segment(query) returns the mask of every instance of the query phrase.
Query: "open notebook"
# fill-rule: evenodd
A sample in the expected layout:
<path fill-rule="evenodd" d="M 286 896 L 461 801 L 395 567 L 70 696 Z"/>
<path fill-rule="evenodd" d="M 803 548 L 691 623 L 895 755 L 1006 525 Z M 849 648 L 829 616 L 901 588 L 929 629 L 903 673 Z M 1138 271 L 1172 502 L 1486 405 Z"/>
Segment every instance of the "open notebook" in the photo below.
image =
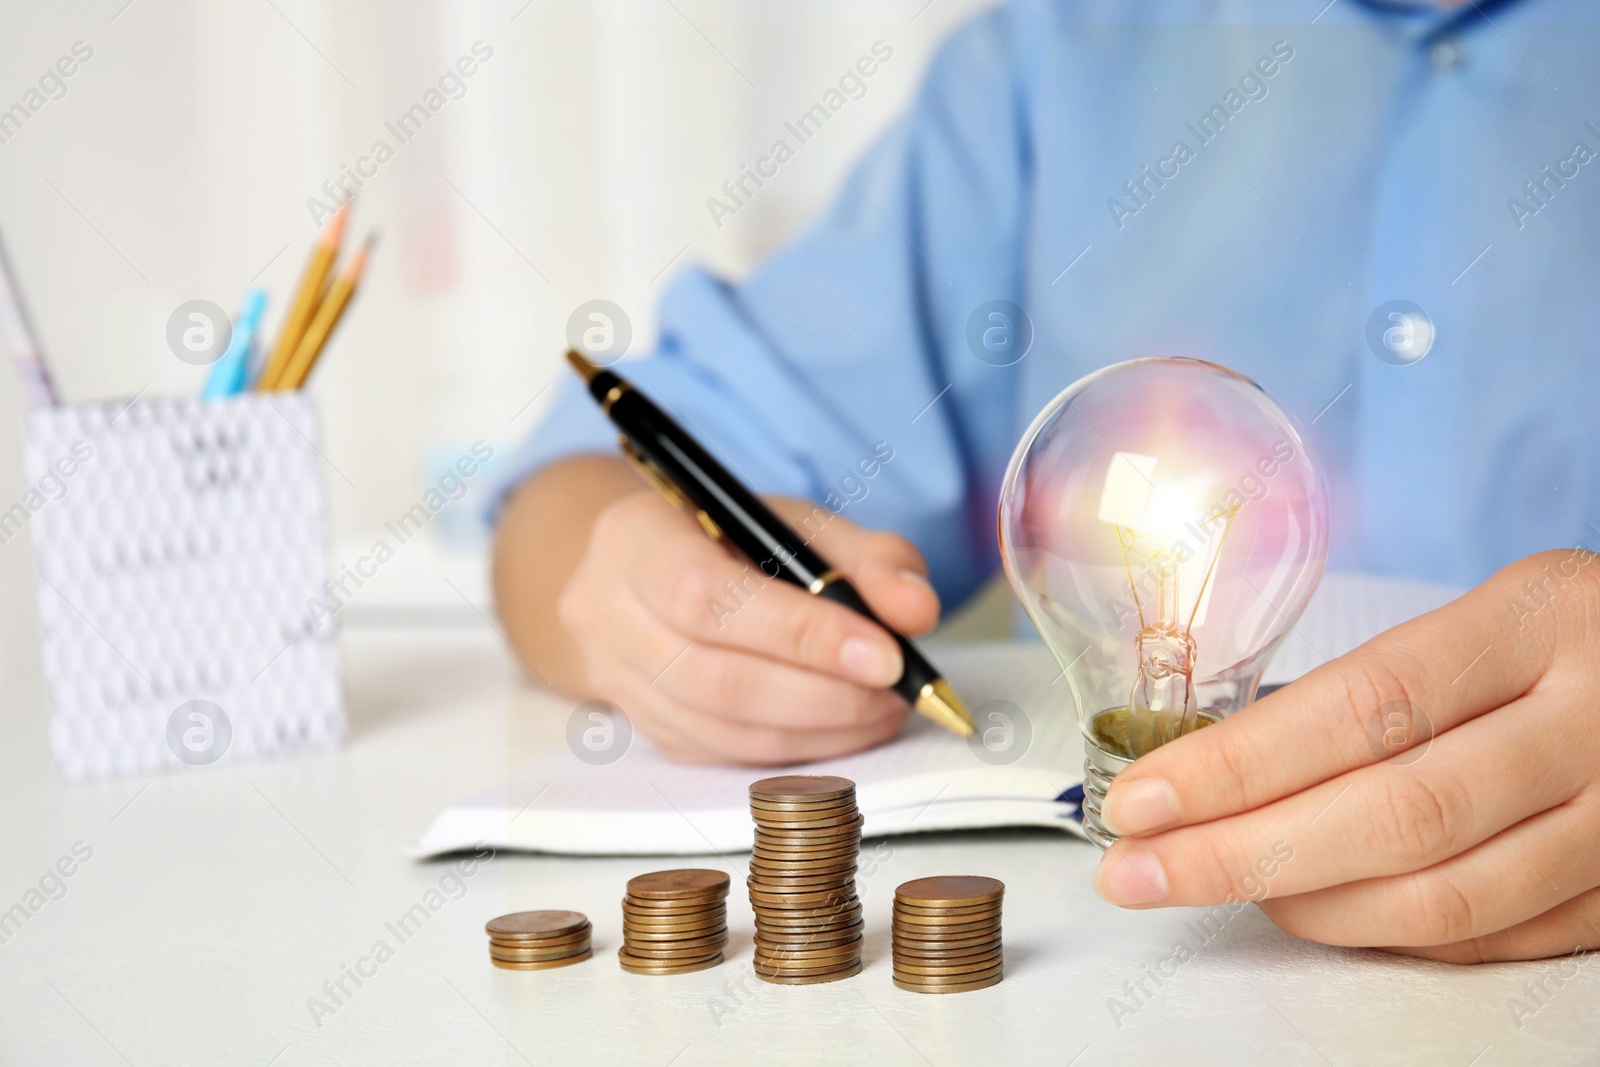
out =
<path fill-rule="evenodd" d="M 992 744 L 982 752 L 916 715 L 896 741 L 868 752 L 793 768 L 793 772 L 841 775 L 856 781 L 867 836 L 1006 826 L 1042 826 L 1080 833 L 1082 747 L 1069 690 L 1050 654 L 1036 641 L 930 646 L 930 655 L 965 698 Z M 753 836 L 746 791 L 750 782 L 776 770 L 690 766 L 667 762 L 645 738 L 636 736 L 623 757 L 608 766 L 590 766 L 564 746 L 531 763 L 514 780 L 442 812 L 407 854 L 419 858 L 472 847 L 481 842 L 503 849 L 580 854 L 697 854 L 749 850 Z M 1268 671 L 1266 682 L 1286 682 L 1391 626 L 1441 605 L 1456 593 L 1447 586 L 1330 574 Z"/>

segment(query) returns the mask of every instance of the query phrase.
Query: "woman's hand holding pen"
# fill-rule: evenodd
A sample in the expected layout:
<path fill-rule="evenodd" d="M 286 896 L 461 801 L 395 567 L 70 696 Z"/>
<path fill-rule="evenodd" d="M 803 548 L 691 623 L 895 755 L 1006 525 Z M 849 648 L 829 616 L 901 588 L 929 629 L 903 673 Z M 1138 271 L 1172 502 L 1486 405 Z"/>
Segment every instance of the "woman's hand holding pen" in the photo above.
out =
<path fill-rule="evenodd" d="M 615 703 L 672 758 L 700 762 L 783 764 L 837 756 L 876 745 L 897 733 L 909 712 L 905 701 L 887 689 L 903 672 L 900 649 L 886 631 L 852 611 L 786 583 L 764 578 L 759 567 L 708 539 L 696 521 L 648 489 L 619 499 L 599 514 L 582 557 L 558 602 L 559 619 L 581 654 L 593 692 Z M 768 503 L 797 529 L 818 529 L 813 546 L 850 579 L 885 622 L 911 637 L 933 629 L 940 609 L 919 551 L 904 538 L 861 528 L 810 503 L 777 499 Z"/>

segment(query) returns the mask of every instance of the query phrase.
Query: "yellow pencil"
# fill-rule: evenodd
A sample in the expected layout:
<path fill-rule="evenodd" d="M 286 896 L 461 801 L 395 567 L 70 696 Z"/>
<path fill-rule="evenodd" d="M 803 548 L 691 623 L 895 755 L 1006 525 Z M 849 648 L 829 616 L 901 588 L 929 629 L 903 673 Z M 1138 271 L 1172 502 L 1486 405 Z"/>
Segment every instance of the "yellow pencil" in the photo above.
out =
<path fill-rule="evenodd" d="M 330 288 L 280 377 L 277 388 L 284 390 L 298 389 L 304 384 L 358 286 L 377 238 L 375 233 L 369 236 Z"/>
<path fill-rule="evenodd" d="M 347 203 L 340 207 L 319 236 L 293 302 L 283 321 L 272 352 L 259 377 L 256 387 L 263 391 L 278 388 L 282 376 L 324 297 L 325 284 L 336 259 L 347 224 L 349 207 Z"/>

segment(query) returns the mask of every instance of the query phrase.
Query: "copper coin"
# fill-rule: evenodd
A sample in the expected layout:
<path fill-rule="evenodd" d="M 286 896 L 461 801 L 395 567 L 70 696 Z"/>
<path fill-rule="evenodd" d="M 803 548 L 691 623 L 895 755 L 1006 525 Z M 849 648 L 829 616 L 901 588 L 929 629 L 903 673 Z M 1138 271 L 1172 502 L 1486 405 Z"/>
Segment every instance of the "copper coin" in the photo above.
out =
<path fill-rule="evenodd" d="M 551 948 L 589 941 L 593 928 L 586 924 L 576 932 L 558 937 L 546 938 L 526 938 L 490 937 L 490 943 L 504 945 L 508 947 L 530 947 Z"/>
<path fill-rule="evenodd" d="M 698 932 L 708 932 L 719 929 L 726 929 L 727 921 L 725 916 L 719 916 L 685 924 L 668 926 L 634 921 L 625 919 L 622 925 L 624 932 L 630 936 L 641 935 L 662 938 L 693 936 Z"/>
<path fill-rule="evenodd" d="M 754 936 L 757 942 L 773 947 L 822 948 L 845 942 L 864 933 L 864 922 L 859 918 L 847 922 L 820 928 L 786 929 L 775 929 L 757 924 Z"/>
<path fill-rule="evenodd" d="M 935 994 L 958 993 L 979 990 L 1000 984 L 1003 979 L 1003 975 L 997 975 L 991 978 L 959 986 L 931 988 L 910 984 L 897 979 L 892 980 L 897 987 L 910 992 L 925 994 Z"/>
<path fill-rule="evenodd" d="M 783 907 L 767 904 L 758 905 L 755 912 L 758 917 L 776 926 L 784 924 L 810 926 L 844 920 L 859 915 L 860 902 L 851 898 L 841 898 L 840 901 L 824 905 L 798 905 L 791 907 Z"/>
<path fill-rule="evenodd" d="M 835 943 L 839 943 L 861 934 L 865 928 L 860 918 L 822 928 L 777 929 L 757 924 L 754 936 L 757 941 L 772 946 L 803 947 L 828 947 Z"/>
<path fill-rule="evenodd" d="M 979 990 L 999 984 L 1003 978 L 1003 973 L 997 973 L 990 977 L 967 983 L 941 986 L 926 986 L 907 982 L 898 977 L 893 978 L 894 984 L 901 989 L 917 993 L 937 994 L 956 993 Z"/>
<path fill-rule="evenodd" d="M 838 835 L 859 832 L 864 824 L 864 818 L 857 812 L 848 816 L 821 818 L 795 822 L 778 823 L 762 822 L 758 823 L 761 829 L 770 836 L 776 835 L 786 839 L 809 832 L 814 832 L 827 835 Z"/>
<path fill-rule="evenodd" d="M 777 909 L 754 909 L 757 923 L 777 928 L 818 927 L 859 918 L 862 913 L 861 904 L 857 901 L 839 907 L 809 911 L 789 911 Z"/>
<path fill-rule="evenodd" d="M 795 850 L 791 851 L 771 850 L 758 846 L 752 853 L 748 862 L 750 867 L 806 867 L 814 869 L 822 869 L 857 864 L 860 852 L 858 844 L 850 843 L 845 846 L 814 851 Z"/>
<path fill-rule="evenodd" d="M 772 944 L 759 938 L 755 942 L 755 956 L 779 963 L 783 961 L 825 960 L 861 952 L 862 936 L 859 930 L 846 939 L 829 945 L 812 945 L 804 944 L 792 945 Z"/>
<path fill-rule="evenodd" d="M 757 846 L 789 851 L 812 850 L 816 851 L 858 845 L 862 836 L 861 827 L 848 825 L 841 827 L 806 829 L 783 831 L 770 827 L 757 826 L 753 832 L 753 843 Z"/>
<path fill-rule="evenodd" d="M 782 848 L 821 847 L 832 841 L 843 839 L 859 839 L 862 827 L 853 820 L 838 825 L 818 827 L 795 826 L 787 824 L 764 823 L 757 819 L 752 831 L 754 843 L 771 845 Z M 855 818 L 864 822 L 864 817 L 858 813 Z"/>
<path fill-rule="evenodd" d="M 997 961 L 989 966 L 961 974 L 943 975 L 925 975 L 903 972 L 899 967 L 895 967 L 895 975 L 902 980 L 913 984 L 932 985 L 958 984 L 982 979 L 1003 971 L 1003 963 Z"/>
<path fill-rule="evenodd" d="M 850 956 L 812 966 L 767 965 L 759 959 L 754 961 L 752 966 L 758 976 L 797 977 L 830 974 L 861 963 L 858 953 Z"/>
<path fill-rule="evenodd" d="M 751 853 L 750 862 L 764 864 L 814 864 L 823 866 L 844 861 L 854 862 L 860 854 L 859 842 L 853 841 L 822 849 L 783 849 L 773 848 L 758 843 Z"/>
<path fill-rule="evenodd" d="M 926 906 L 956 907 L 999 900 L 1003 896 L 1004 884 L 996 879 L 980 876 L 935 876 L 911 880 L 896 888 L 895 900 Z"/>
<path fill-rule="evenodd" d="M 809 808 L 786 810 L 752 809 L 752 819 L 762 826 L 786 830 L 803 826 L 819 826 L 836 825 L 863 817 L 858 808 L 852 803 L 840 806 Z"/>
<path fill-rule="evenodd" d="M 648 975 L 669 975 L 690 973 L 703 970 L 718 965 L 724 960 L 720 952 L 706 959 L 676 964 L 664 964 L 659 961 L 634 958 L 620 951 L 618 957 L 621 968 L 630 973 Z"/>
<path fill-rule="evenodd" d="M 793 876 L 834 873 L 854 870 L 858 865 L 858 852 L 853 849 L 848 852 L 834 856 L 786 856 L 752 855 L 748 865 L 748 872 L 754 873 L 759 871 L 774 874 Z"/>
<path fill-rule="evenodd" d="M 862 909 L 858 905 L 832 915 L 796 918 L 779 914 L 757 912 L 755 916 L 756 934 L 788 938 L 812 936 L 829 936 L 839 929 L 863 922 Z"/>
<path fill-rule="evenodd" d="M 750 862 L 765 864 L 813 863 L 824 865 L 843 861 L 850 862 L 856 861 L 860 854 L 859 840 L 853 839 L 830 844 L 824 847 L 787 849 L 770 847 L 759 843 L 751 854 Z"/>
<path fill-rule="evenodd" d="M 894 977 L 913 985 L 959 985 L 965 982 L 977 982 L 1005 971 L 1005 965 L 997 962 L 976 971 L 968 971 L 964 974 L 908 974 L 898 968 L 894 968 Z"/>
<path fill-rule="evenodd" d="M 689 897 L 675 901 L 648 901 L 628 896 L 622 898 L 622 910 L 636 912 L 642 915 L 675 915 L 679 912 L 705 912 L 716 907 L 721 907 L 728 897 L 726 893 L 699 899 Z"/>
<path fill-rule="evenodd" d="M 859 936 L 854 940 L 820 948 L 808 948 L 789 946 L 774 946 L 758 943 L 755 947 L 755 958 L 765 965 L 774 967 L 786 964 L 798 966 L 809 966 L 859 955 L 864 944 Z"/>
<path fill-rule="evenodd" d="M 727 915 L 725 909 L 712 913 L 706 913 L 669 919 L 661 919 L 623 912 L 623 926 L 654 931 L 674 931 L 716 925 L 726 921 Z"/>
<path fill-rule="evenodd" d="M 749 786 L 749 796 L 754 799 L 780 802 L 787 799 L 809 799 L 818 802 L 854 794 L 856 784 L 848 779 L 836 776 L 822 775 L 779 775 L 758 780 Z"/>
<path fill-rule="evenodd" d="M 993 931 L 938 941 L 907 938 L 897 933 L 892 934 L 894 950 L 919 955 L 931 953 L 939 953 L 948 954 L 960 952 L 969 952 L 1000 939 L 999 934 Z"/>
<path fill-rule="evenodd" d="M 966 960 L 937 963 L 895 960 L 893 966 L 896 973 L 916 979 L 922 977 L 944 977 L 964 975 L 974 975 L 986 971 L 1001 963 L 1003 953 L 1000 949 L 987 954 L 970 958 Z"/>
<path fill-rule="evenodd" d="M 495 918 L 486 923 L 485 930 L 492 937 L 504 939 L 546 939 L 574 933 L 589 926 L 589 920 L 582 913 L 564 910 L 540 910 L 512 913 Z"/>
<path fill-rule="evenodd" d="M 727 925 L 727 915 L 723 914 L 699 917 L 689 922 L 673 923 L 664 923 L 627 916 L 623 918 L 623 929 L 628 932 L 668 935 L 680 935 L 698 930 L 708 930 Z"/>
<path fill-rule="evenodd" d="M 753 939 L 757 946 L 774 949 L 783 948 L 805 951 L 814 949 L 819 950 L 832 947 L 862 938 L 865 925 L 858 920 L 854 923 L 831 930 L 818 933 L 811 932 L 780 934 L 758 929 Z"/>
<path fill-rule="evenodd" d="M 984 912 L 938 916 L 909 913 L 897 908 L 892 913 L 893 921 L 904 925 L 922 927 L 958 927 L 974 923 L 985 922 L 999 923 L 1002 912 L 997 908 Z"/>
<path fill-rule="evenodd" d="M 721 936 L 727 933 L 728 927 L 725 922 L 714 926 L 702 927 L 691 930 L 669 931 L 655 931 L 624 927 L 624 938 L 629 943 L 645 943 L 676 944 L 698 943 L 708 938 Z"/>
<path fill-rule="evenodd" d="M 859 958 L 863 949 L 859 941 L 831 947 L 827 951 L 817 950 L 803 955 L 781 949 L 774 950 L 764 949 L 758 946 L 754 954 L 756 964 L 770 970 L 778 970 L 816 966 L 838 966 L 849 960 Z"/>
<path fill-rule="evenodd" d="M 728 943 L 729 937 L 727 930 L 720 930 L 701 937 L 674 940 L 644 939 L 625 936 L 623 945 L 629 952 L 642 956 L 656 956 L 664 954 L 689 955 L 707 953 Z"/>
<path fill-rule="evenodd" d="M 774 978 L 805 977 L 837 973 L 843 970 L 860 965 L 862 961 L 858 955 L 847 957 L 810 967 L 778 966 L 768 966 L 757 960 L 752 963 L 752 969 L 760 978 Z"/>
<path fill-rule="evenodd" d="M 708 957 L 722 951 L 727 943 L 727 938 L 712 938 L 709 943 L 690 947 L 665 946 L 660 943 L 640 943 L 625 941 L 620 950 L 624 953 L 638 960 L 649 960 L 659 962 L 681 963 Z"/>
<path fill-rule="evenodd" d="M 785 886 L 825 885 L 847 885 L 856 879 L 856 864 L 847 864 L 842 867 L 822 867 L 818 869 L 771 869 L 767 867 L 750 867 L 750 872 L 744 881 L 747 885 Z"/>
<path fill-rule="evenodd" d="M 858 810 L 857 796 L 852 793 L 842 797 L 823 800 L 796 799 L 778 800 L 765 800 L 758 798 L 749 798 L 749 809 L 753 818 L 761 818 L 769 816 L 781 816 L 810 813 Z"/>
<path fill-rule="evenodd" d="M 665 953 L 684 954 L 692 954 L 698 951 L 704 952 L 727 943 L 728 938 L 726 928 L 693 938 L 663 940 L 643 938 L 625 937 L 625 944 L 630 951 L 634 951 L 641 955 L 652 955 Z"/>
<path fill-rule="evenodd" d="M 747 883 L 747 889 L 759 892 L 785 894 L 807 891 L 834 891 L 846 893 L 855 893 L 854 877 L 852 873 L 841 877 L 832 876 L 820 879 L 767 878 L 753 876 Z"/>
<path fill-rule="evenodd" d="M 585 944 L 554 950 L 509 949 L 496 947 L 491 947 L 490 956 L 496 959 L 525 962 L 532 961 L 561 959 L 591 951 L 592 945 Z"/>
<path fill-rule="evenodd" d="M 853 880 L 843 888 L 832 888 L 816 890 L 798 889 L 792 892 L 780 889 L 765 889 L 753 887 L 749 889 L 749 897 L 752 902 L 779 906 L 798 905 L 816 906 L 835 902 L 854 893 Z"/>
<path fill-rule="evenodd" d="M 749 873 L 763 873 L 790 877 L 813 876 L 854 872 L 858 866 L 858 855 L 852 851 L 845 854 L 833 857 L 803 858 L 752 856 L 748 866 Z"/>
<path fill-rule="evenodd" d="M 802 928 L 771 928 L 758 923 L 755 932 L 755 940 L 768 944 L 801 947 L 826 947 L 833 942 L 847 940 L 862 933 L 864 929 L 863 919 L 858 918 L 824 927 Z"/>
<path fill-rule="evenodd" d="M 726 894 L 731 881 L 728 874 L 719 870 L 697 869 L 679 869 L 647 873 L 634 877 L 627 884 L 627 896 L 639 899 L 670 900 L 689 898 L 704 898 Z"/>
<path fill-rule="evenodd" d="M 893 911 L 897 914 L 938 916 L 980 914 L 999 910 L 1000 905 L 992 902 L 954 907 L 935 907 L 910 904 L 897 900 L 893 904 Z"/>
<path fill-rule="evenodd" d="M 524 962 L 503 960 L 491 958 L 491 964 L 497 968 L 524 971 L 554 969 L 582 962 L 592 957 L 592 951 L 578 956 L 555 960 Z"/>
<path fill-rule="evenodd" d="M 766 974 L 756 971 L 757 975 L 761 980 L 773 984 L 799 985 L 824 983 L 851 977 L 860 973 L 863 965 L 858 961 L 841 970 L 825 974 L 792 976 Z"/>
<path fill-rule="evenodd" d="M 895 937 L 916 940 L 943 940 L 973 935 L 985 934 L 991 936 L 999 935 L 1001 927 L 996 923 L 979 923 L 950 926 L 928 927 L 902 924 L 895 920 L 891 925 L 891 930 Z"/>
<path fill-rule="evenodd" d="M 800 829 L 787 829 L 757 824 L 752 830 L 752 843 L 754 848 L 782 852 L 813 852 L 858 847 L 863 833 L 860 828 L 847 825 L 840 827 Z"/>
<path fill-rule="evenodd" d="M 1000 937 L 990 937 L 989 941 L 983 941 L 973 945 L 961 945 L 955 949 L 937 949 L 929 950 L 912 942 L 901 941 L 894 944 L 894 958 L 912 963 L 923 961 L 927 963 L 962 960 L 975 955 L 986 955 L 1000 948 Z"/>
<path fill-rule="evenodd" d="M 837 872 L 829 875 L 810 877 L 790 877 L 753 874 L 746 880 L 747 891 L 785 895 L 808 892 L 855 892 L 855 872 Z"/>
<path fill-rule="evenodd" d="M 770 913 L 789 913 L 826 914 L 855 904 L 860 900 L 851 886 L 821 892 L 793 895 L 754 889 L 749 892 L 752 907 Z"/>
<path fill-rule="evenodd" d="M 683 920 L 663 921 L 627 914 L 623 915 L 623 924 L 625 928 L 649 932 L 659 932 L 668 933 L 720 925 L 727 921 L 726 911 L 715 914 L 702 915 Z"/>

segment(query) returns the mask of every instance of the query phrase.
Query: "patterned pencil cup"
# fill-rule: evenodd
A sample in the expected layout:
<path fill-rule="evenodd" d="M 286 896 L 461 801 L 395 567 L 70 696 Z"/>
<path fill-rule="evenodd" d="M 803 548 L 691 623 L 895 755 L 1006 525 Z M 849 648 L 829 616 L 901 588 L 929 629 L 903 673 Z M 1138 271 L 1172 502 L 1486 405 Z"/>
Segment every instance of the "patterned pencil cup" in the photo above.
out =
<path fill-rule="evenodd" d="M 43 669 L 52 705 L 50 738 L 60 773 L 71 780 L 193 768 L 333 747 L 343 738 L 345 723 L 333 628 L 314 625 L 307 601 L 325 594 L 327 532 L 314 404 L 302 393 L 277 393 L 214 401 L 163 399 L 35 410 L 27 426 L 25 515 L 0 515 L 0 533 L 9 539 L 19 518 L 30 529 L 36 554 Z"/>

